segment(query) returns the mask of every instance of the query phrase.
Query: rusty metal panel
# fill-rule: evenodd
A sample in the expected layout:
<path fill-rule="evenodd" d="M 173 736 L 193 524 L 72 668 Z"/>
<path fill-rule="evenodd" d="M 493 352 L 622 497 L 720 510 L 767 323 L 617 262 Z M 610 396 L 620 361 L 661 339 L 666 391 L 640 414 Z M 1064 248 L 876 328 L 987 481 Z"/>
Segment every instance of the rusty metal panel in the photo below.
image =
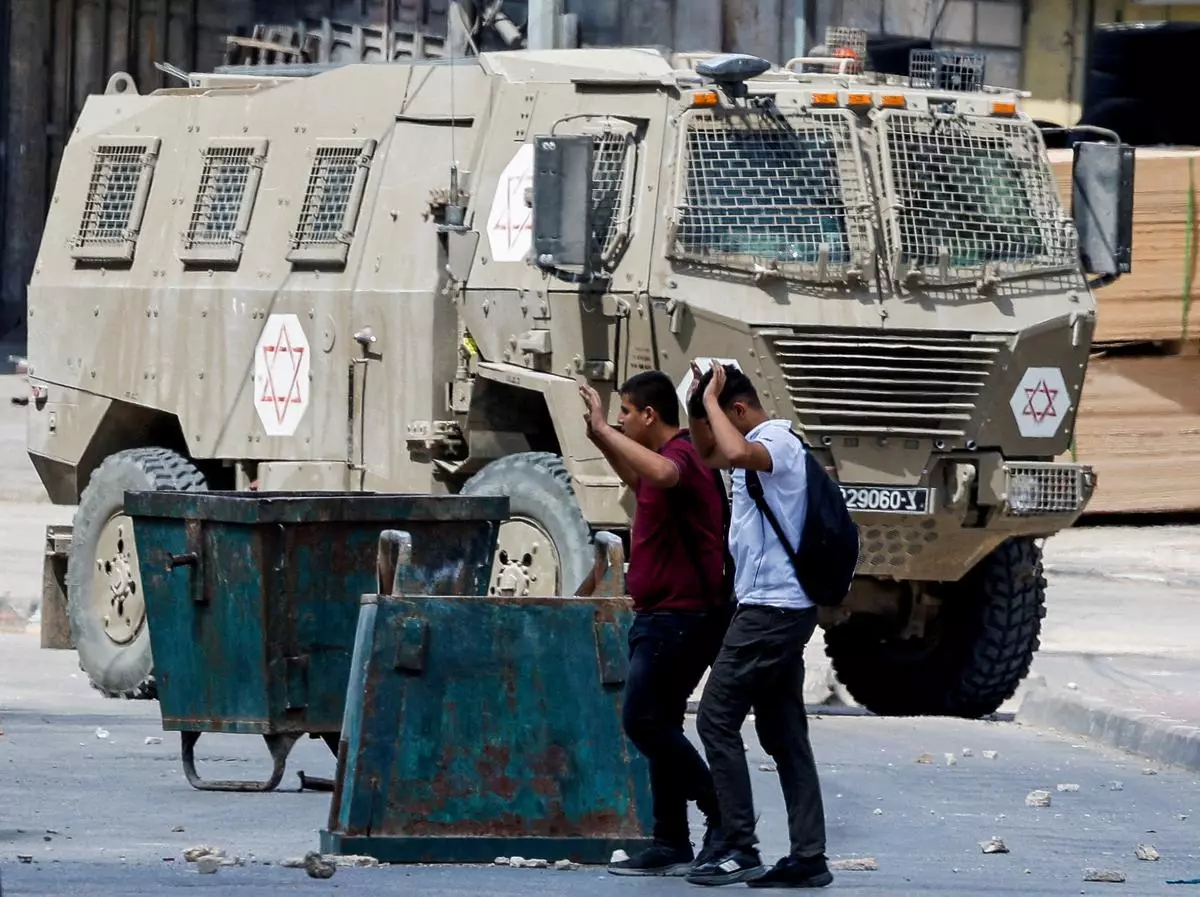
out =
<path fill-rule="evenodd" d="M 348 493 L 162 492 L 126 492 L 125 509 L 133 520 L 163 726 L 167 731 L 250 733 L 272 739 L 311 734 L 337 735 L 341 724 L 360 596 L 377 591 L 376 560 L 380 531 L 397 526 L 418 534 L 419 546 L 410 566 L 421 590 L 440 595 L 486 591 L 500 521 L 508 515 L 508 498 Z M 280 773 L 290 745 L 283 741 L 276 767 Z M 189 767 L 194 738 L 185 741 L 185 767 Z"/>
<path fill-rule="evenodd" d="M 497 855 L 567 858 L 582 863 L 606 863 L 615 848 L 633 852 L 647 845 L 652 820 L 646 761 L 622 734 L 621 695 L 628 669 L 626 639 L 633 613 L 629 599 L 592 597 L 524 599 L 489 596 L 429 596 L 406 593 L 406 597 L 368 596 L 362 600 L 329 823 L 321 833 L 322 852 L 371 855 L 385 862 L 487 862 Z"/>

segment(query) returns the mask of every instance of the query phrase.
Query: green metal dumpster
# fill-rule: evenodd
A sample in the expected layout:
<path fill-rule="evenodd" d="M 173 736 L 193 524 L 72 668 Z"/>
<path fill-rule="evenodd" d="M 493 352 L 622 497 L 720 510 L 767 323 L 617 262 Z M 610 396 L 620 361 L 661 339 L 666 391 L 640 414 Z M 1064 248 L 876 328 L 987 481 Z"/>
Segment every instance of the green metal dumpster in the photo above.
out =
<path fill-rule="evenodd" d="M 362 596 L 331 810 L 319 843 L 323 852 L 372 856 L 389 863 L 489 862 L 497 855 L 602 863 L 618 848 L 632 853 L 648 844 L 652 820 L 647 763 L 622 732 L 622 690 L 628 669 L 627 634 L 634 613 L 628 597 L 515 598 L 506 596 L 421 594 L 421 577 L 402 556 L 420 557 L 421 537 L 393 533 L 402 543 L 391 594 Z M 597 540 L 598 552 L 614 551 Z"/>
<path fill-rule="evenodd" d="M 133 522 L 164 731 L 181 731 L 182 759 L 188 782 L 202 790 L 272 791 L 281 781 L 289 752 L 301 736 L 321 737 L 335 752 L 341 726 L 361 595 L 378 590 L 376 574 L 380 530 L 396 527 L 421 534 L 421 549 L 414 554 L 409 574 L 431 595 L 486 591 L 499 525 L 508 516 L 508 498 L 365 493 L 152 492 L 126 492 L 125 509 Z M 202 780 L 195 768 L 194 745 L 204 731 L 263 735 L 275 765 L 267 782 Z M 313 787 L 331 791 L 332 783 L 313 780 Z"/>

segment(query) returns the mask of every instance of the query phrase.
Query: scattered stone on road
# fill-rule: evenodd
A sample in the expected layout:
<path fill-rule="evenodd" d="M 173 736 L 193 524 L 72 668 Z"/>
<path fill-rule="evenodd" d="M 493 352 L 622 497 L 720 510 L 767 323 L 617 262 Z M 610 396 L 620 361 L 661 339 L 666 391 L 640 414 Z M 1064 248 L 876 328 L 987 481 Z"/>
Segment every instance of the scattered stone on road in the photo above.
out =
<path fill-rule="evenodd" d="M 973 756 L 973 749 L 965 747 L 961 751 L 961 755 L 965 758 L 969 758 Z"/>
<path fill-rule="evenodd" d="M 180 825 L 173 826 L 171 830 L 174 833 L 181 833 L 185 831 L 184 826 Z"/>
<path fill-rule="evenodd" d="M 1051 806 L 1051 796 L 1049 792 L 1044 790 L 1033 790 L 1025 797 L 1025 805 L 1029 807 L 1047 807 Z"/>
<path fill-rule="evenodd" d="M 1114 791 L 1123 791 L 1123 783 L 1120 781 L 1110 781 L 1107 786 L 1109 790 Z"/>
<path fill-rule="evenodd" d="M 305 865 L 305 858 L 288 858 L 280 861 L 280 866 L 286 868 L 303 868 Z"/>
<path fill-rule="evenodd" d="M 986 841 L 980 842 L 980 846 L 983 853 L 987 854 L 998 853 L 1009 853 L 1009 850 L 1003 841 L 998 837 L 994 836 Z"/>
<path fill-rule="evenodd" d="M 549 864 L 547 860 L 538 858 L 526 860 L 525 865 L 526 868 L 547 868 Z"/>
<path fill-rule="evenodd" d="M 952 753 L 946 753 L 944 754 L 946 765 L 949 766 L 953 766 L 957 765 L 957 760 L 956 756 Z"/>
<path fill-rule="evenodd" d="M 183 854 L 185 861 L 192 863 L 196 862 L 201 858 L 207 856 L 215 856 L 219 858 L 224 856 L 224 851 L 215 847 L 206 845 L 202 846 L 197 846 L 186 849 Z"/>
<path fill-rule="evenodd" d="M 199 874 L 212 874 L 216 873 L 221 863 L 219 858 L 210 854 L 199 856 L 195 862 Z"/>
<path fill-rule="evenodd" d="M 515 868 L 519 868 L 523 867 L 525 862 L 525 858 L 516 856 L 510 858 L 509 863 L 510 867 Z"/>
<path fill-rule="evenodd" d="M 362 855 L 327 855 L 324 859 L 334 862 L 338 867 L 357 868 L 373 868 L 381 865 L 378 859 L 374 857 Z"/>
<path fill-rule="evenodd" d="M 1124 873 L 1114 870 L 1107 870 L 1087 869 L 1084 874 L 1084 881 L 1093 882 L 1116 883 L 1124 883 L 1126 880 Z"/>
<path fill-rule="evenodd" d="M 577 864 L 567 859 L 560 859 L 554 865 L 555 869 L 561 871 L 570 871 L 577 868 Z"/>
<path fill-rule="evenodd" d="M 1058 784 L 1056 789 L 1060 792 L 1078 792 L 1080 789 L 1080 785 L 1071 783 L 1072 784 Z"/>
<path fill-rule="evenodd" d="M 915 762 L 919 764 L 933 764 L 933 758 L 931 754 L 927 753 L 924 753 L 917 757 Z"/>
<path fill-rule="evenodd" d="M 854 858 L 834 860 L 827 863 L 831 869 L 843 871 L 878 871 L 879 867 L 877 860 L 871 856 L 864 858 Z"/>
<path fill-rule="evenodd" d="M 336 864 L 327 860 L 318 851 L 309 851 L 304 858 L 304 868 L 310 878 L 319 879 L 329 879 L 336 873 Z"/>
<path fill-rule="evenodd" d="M 759 766 L 759 770 L 765 772 L 772 773 L 777 771 L 777 766 L 773 763 L 764 763 Z"/>
<path fill-rule="evenodd" d="M 157 745 L 162 744 L 162 738 L 155 736 L 147 736 L 144 740 L 144 745 Z"/>
<path fill-rule="evenodd" d="M 1152 776 L 1158 774 L 1158 771 L 1152 768 L 1147 767 L 1142 770 L 1142 774 Z"/>
<path fill-rule="evenodd" d="M 611 863 L 623 862 L 629 858 L 627 853 L 622 849 L 617 849 L 612 854 L 610 860 Z"/>
<path fill-rule="evenodd" d="M 994 750 L 985 750 L 981 753 L 984 759 L 993 760 L 997 759 L 998 755 L 998 751 Z"/>
<path fill-rule="evenodd" d="M 873 815 L 879 816 L 883 815 L 883 811 L 882 808 L 877 808 L 873 810 Z"/>
<path fill-rule="evenodd" d="M 501 866 L 509 866 L 509 857 L 501 857 L 494 858 L 494 865 Z"/>
<path fill-rule="evenodd" d="M 1160 859 L 1160 854 L 1154 846 L 1146 844 L 1139 844 L 1135 849 L 1135 855 L 1139 860 L 1148 861 L 1156 861 Z"/>

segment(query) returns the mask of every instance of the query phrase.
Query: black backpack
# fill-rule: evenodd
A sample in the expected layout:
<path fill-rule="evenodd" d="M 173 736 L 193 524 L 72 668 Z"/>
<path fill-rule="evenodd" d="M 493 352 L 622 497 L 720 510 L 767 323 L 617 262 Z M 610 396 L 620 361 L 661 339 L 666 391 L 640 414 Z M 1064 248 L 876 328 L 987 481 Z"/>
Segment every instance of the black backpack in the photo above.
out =
<path fill-rule="evenodd" d="M 746 470 L 746 484 L 748 492 L 768 521 L 788 554 L 800 585 L 813 603 L 820 606 L 835 607 L 842 603 L 849 591 L 857 564 L 859 552 L 859 531 L 850 514 L 840 488 L 805 444 L 807 503 L 798 552 L 786 539 L 778 521 L 765 500 L 761 481 L 756 471 Z M 799 435 L 792 431 L 793 436 L 803 441 Z"/>

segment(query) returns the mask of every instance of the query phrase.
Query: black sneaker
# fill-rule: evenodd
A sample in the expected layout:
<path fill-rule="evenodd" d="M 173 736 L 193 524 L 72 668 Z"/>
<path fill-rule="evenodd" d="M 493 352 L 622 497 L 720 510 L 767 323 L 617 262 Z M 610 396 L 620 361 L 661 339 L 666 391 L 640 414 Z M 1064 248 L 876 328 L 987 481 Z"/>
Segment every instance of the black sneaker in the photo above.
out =
<path fill-rule="evenodd" d="M 766 871 L 756 850 L 735 849 L 723 849 L 713 858 L 702 864 L 697 864 L 687 877 L 687 881 L 693 884 L 705 886 L 717 886 L 749 881 Z"/>
<path fill-rule="evenodd" d="M 648 848 L 628 859 L 608 864 L 608 870 L 611 874 L 630 876 L 685 876 L 693 867 L 693 853 L 691 845 L 675 847 L 656 842 Z"/>
<path fill-rule="evenodd" d="M 784 857 L 762 875 L 747 883 L 749 887 L 764 888 L 815 888 L 824 887 L 832 883 L 834 877 L 828 868 L 825 857 L 821 856 L 806 858 Z"/>
<path fill-rule="evenodd" d="M 696 858 L 693 868 L 703 865 L 713 859 L 724 849 L 723 840 L 723 830 L 718 826 L 708 825 L 706 830 L 700 851 Z"/>

